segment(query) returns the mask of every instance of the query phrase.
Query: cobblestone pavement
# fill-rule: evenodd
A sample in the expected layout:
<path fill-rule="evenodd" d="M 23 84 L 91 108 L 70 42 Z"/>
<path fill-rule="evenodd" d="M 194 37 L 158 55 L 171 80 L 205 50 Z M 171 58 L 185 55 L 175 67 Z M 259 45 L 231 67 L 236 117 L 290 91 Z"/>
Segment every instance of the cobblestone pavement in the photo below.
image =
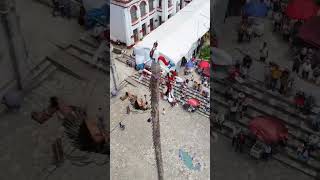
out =
<path fill-rule="evenodd" d="M 160 109 L 165 108 L 166 114 L 160 115 L 161 129 L 162 150 L 164 166 L 165 179 L 175 180 L 189 179 L 196 180 L 209 179 L 209 169 L 210 163 L 209 159 L 210 146 L 209 142 L 210 138 L 209 131 L 210 124 L 208 119 L 196 113 L 190 114 L 184 111 L 181 106 L 170 108 L 168 103 L 161 101 L 160 105 Z M 155 159 L 152 140 L 152 131 L 151 124 L 146 121 L 150 116 L 150 111 L 144 113 L 140 112 L 134 112 L 129 115 L 126 114 L 126 106 L 130 103 L 127 101 L 122 101 L 118 97 L 111 99 L 111 129 L 114 129 L 111 134 L 111 179 L 131 180 L 132 179 L 156 179 L 157 173 L 155 163 Z M 187 169 L 178 156 L 179 148 L 183 148 L 195 156 L 195 162 L 199 161 L 201 165 L 201 171 L 193 171 Z M 149 95 L 149 90 L 142 85 L 135 87 L 128 85 L 121 91 L 119 96 L 121 96 L 127 91 L 137 94 L 141 97 L 145 94 Z M 125 64 L 115 61 L 119 75 L 120 82 L 122 80 L 132 72 Z M 119 130 L 118 125 L 121 120 L 127 126 L 124 131 Z"/>

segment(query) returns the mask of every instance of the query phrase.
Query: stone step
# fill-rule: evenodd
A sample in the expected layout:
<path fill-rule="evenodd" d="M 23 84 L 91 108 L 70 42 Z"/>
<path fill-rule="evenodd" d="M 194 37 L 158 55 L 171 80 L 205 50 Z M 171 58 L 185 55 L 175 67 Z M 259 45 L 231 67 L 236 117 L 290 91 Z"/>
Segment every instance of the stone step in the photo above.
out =
<path fill-rule="evenodd" d="M 99 42 L 95 39 L 89 35 L 87 34 L 83 36 L 80 38 L 80 40 L 81 42 L 90 46 L 95 49 L 98 49 L 99 45 Z"/>
<path fill-rule="evenodd" d="M 304 163 L 297 159 L 297 157 L 292 156 L 292 152 L 294 152 L 294 150 L 290 149 L 285 151 L 287 152 L 283 154 L 277 154 L 273 156 L 274 159 L 279 160 L 279 161 L 297 169 L 307 174 L 312 176 L 316 176 L 317 175 L 317 171 L 319 166 L 319 162 L 315 165 L 312 158 L 310 159 L 311 163 L 309 164 L 304 165 L 302 164 Z M 244 129 L 247 130 L 247 125 L 245 121 L 249 122 L 249 118 L 245 117 L 240 121 L 233 122 L 227 121 L 223 124 L 224 128 L 223 132 L 220 133 L 222 133 L 225 135 L 226 135 L 231 138 L 232 130 L 234 124 L 237 124 L 237 126 L 241 126 L 243 130 Z M 225 106 L 225 104 L 221 104 L 221 102 L 217 101 L 215 101 L 217 107 L 222 107 L 225 109 L 227 108 L 222 106 Z"/>
<path fill-rule="evenodd" d="M 289 129 L 289 138 L 290 142 L 288 142 L 289 146 L 294 149 L 296 150 L 299 143 L 300 145 L 307 137 L 308 136 L 304 136 L 302 137 L 298 135 L 300 134 L 296 132 L 298 131 L 291 129 Z M 220 96 L 216 95 L 215 94 L 214 99 L 215 103 L 221 107 L 223 106 L 226 110 L 228 106 L 228 105 L 224 100 L 224 98 Z M 250 120 L 256 116 L 263 115 L 258 113 L 255 116 L 249 114 L 251 113 L 248 113 L 244 115 L 247 117 L 242 119 L 238 122 L 240 123 L 243 123 L 246 128 Z M 319 157 L 320 153 L 319 150 L 315 151 L 316 152 L 311 153 L 311 157 L 316 158 L 314 159 L 320 160 Z M 228 112 L 227 110 L 226 112 Z M 249 111 L 249 108 L 248 109 Z M 320 169 L 320 166 L 319 167 Z"/>
<path fill-rule="evenodd" d="M 89 79 L 88 78 L 88 76 L 93 77 L 98 77 L 100 73 L 100 72 L 93 71 L 85 64 L 78 59 L 67 53 L 60 50 L 52 54 L 51 54 L 47 57 L 50 62 L 57 66 L 63 71 L 78 79 L 83 80 Z"/>
<path fill-rule="evenodd" d="M 287 123 L 288 128 L 289 130 L 289 134 L 291 134 L 294 138 L 299 140 L 301 144 L 305 139 L 309 138 L 308 137 L 308 134 L 302 131 L 302 129 L 296 126 L 293 126 L 289 123 Z M 252 118 L 256 116 L 263 115 L 271 116 L 270 114 L 266 114 L 264 111 L 258 110 L 256 104 L 253 106 L 248 105 L 247 115 L 251 117 L 249 118 Z M 226 103 L 224 98 L 221 93 L 222 92 L 216 92 L 214 98 L 216 100 L 218 100 L 226 106 L 227 106 L 227 103 Z M 320 154 L 319 154 L 320 152 L 318 151 L 313 155 L 318 158 Z M 287 121 L 285 119 L 281 119 L 285 122 Z"/>
<path fill-rule="evenodd" d="M 77 49 L 72 47 L 66 49 L 66 52 L 76 58 L 77 58 L 86 64 L 87 64 L 94 68 L 99 70 L 104 73 L 108 73 L 110 71 L 107 68 L 107 67 L 100 63 L 94 62 L 93 57 L 87 54 L 83 53 Z"/>
<path fill-rule="evenodd" d="M 44 63 L 40 68 L 38 72 L 34 75 L 30 81 L 30 84 L 26 90 L 24 90 L 24 94 L 28 93 L 29 92 L 40 85 L 40 84 L 46 80 L 55 72 L 56 72 L 57 68 L 57 67 L 52 64 L 48 61 L 47 62 L 49 63 Z"/>
<path fill-rule="evenodd" d="M 81 53 L 86 54 L 87 54 L 93 57 L 97 49 L 98 48 L 94 48 L 91 46 L 81 42 L 82 41 L 74 41 L 70 46 L 75 48 L 79 50 Z"/>
<path fill-rule="evenodd" d="M 210 117 L 210 112 L 205 111 L 205 107 L 202 102 L 199 108 L 198 108 L 196 112 L 197 112 L 202 115 L 203 115 L 208 118 Z M 148 80 L 145 79 L 141 81 L 139 80 L 138 76 L 132 76 L 132 77 L 135 81 L 148 87 L 149 87 L 149 83 Z M 181 97 L 181 93 L 179 89 L 178 91 L 177 89 L 173 92 L 175 92 L 175 96 Z M 185 104 L 186 102 L 187 101 L 180 99 L 182 98 L 177 98 L 180 103 Z M 197 98 L 191 95 L 193 94 L 188 94 L 187 92 L 187 97 L 190 97 Z M 162 86 L 159 87 L 161 88 L 159 89 L 164 90 L 164 87 Z"/>
<path fill-rule="evenodd" d="M 284 103 L 288 105 L 293 109 L 295 108 L 295 105 L 293 99 L 294 98 L 293 96 L 289 97 L 287 97 L 277 94 L 271 92 L 266 90 L 266 88 L 264 88 L 264 83 L 257 80 L 254 80 L 249 78 L 249 80 L 244 83 L 244 85 L 259 92 L 264 92 L 271 98 L 277 99 L 278 101 L 282 101 Z M 315 114 L 315 111 L 313 110 L 310 112 L 313 114 Z"/>
<path fill-rule="evenodd" d="M 233 86 L 236 91 L 245 93 L 247 96 L 256 100 L 253 107 L 257 109 L 256 110 L 264 113 L 271 116 L 276 116 L 289 124 L 298 128 L 300 128 L 307 133 L 310 133 L 320 135 L 320 132 L 317 132 L 308 127 L 307 122 L 311 121 L 308 119 L 296 118 L 298 117 L 293 114 L 289 113 L 280 108 L 281 107 L 273 106 L 269 101 L 271 100 L 261 100 L 261 98 L 256 94 L 252 93 L 250 94 L 240 90 L 239 89 L 238 87 Z M 222 87 L 217 84 L 215 89 L 219 91 L 216 91 L 221 94 L 225 92 L 226 88 Z M 300 126 L 303 125 L 302 127 Z"/>

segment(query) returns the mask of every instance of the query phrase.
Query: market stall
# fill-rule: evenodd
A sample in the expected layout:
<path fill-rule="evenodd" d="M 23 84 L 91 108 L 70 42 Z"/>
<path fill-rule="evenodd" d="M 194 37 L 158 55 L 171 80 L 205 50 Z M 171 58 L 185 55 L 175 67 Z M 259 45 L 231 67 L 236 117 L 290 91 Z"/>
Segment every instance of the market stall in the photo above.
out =
<path fill-rule="evenodd" d="M 206 0 L 196 0 L 198 1 L 193 1 L 180 11 L 145 37 L 139 43 L 134 46 L 134 53 L 139 52 L 139 57 L 136 56 L 137 64 L 141 62 L 148 63 L 146 62 L 150 61 L 149 53 L 155 42 L 158 42 L 157 52 L 164 57 L 173 64 L 175 64 L 175 69 L 179 71 L 182 58 L 189 60 L 194 54 L 200 42 L 199 40 L 209 31 L 210 25 L 210 1 Z M 145 51 L 144 53 L 140 51 Z"/>

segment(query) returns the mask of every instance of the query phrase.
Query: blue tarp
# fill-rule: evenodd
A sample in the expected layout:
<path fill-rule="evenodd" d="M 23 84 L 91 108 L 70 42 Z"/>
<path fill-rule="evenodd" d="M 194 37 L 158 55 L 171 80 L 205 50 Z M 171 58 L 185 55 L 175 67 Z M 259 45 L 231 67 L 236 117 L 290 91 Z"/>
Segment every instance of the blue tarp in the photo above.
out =
<path fill-rule="evenodd" d="M 94 26 L 98 24 L 103 26 L 107 26 L 107 22 L 108 23 L 110 19 L 109 6 L 110 5 L 106 4 L 100 8 L 93 9 L 87 12 L 85 18 L 86 23 L 86 27 L 89 29 L 93 28 Z"/>
<path fill-rule="evenodd" d="M 267 16 L 268 10 L 268 8 L 266 4 L 261 2 L 250 2 L 245 5 L 243 10 L 244 10 L 245 15 L 250 16 L 259 17 L 263 17 Z"/>
<path fill-rule="evenodd" d="M 189 68 L 193 68 L 194 66 L 193 62 L 191 60 L 187 62 L 186 67 Z"/>

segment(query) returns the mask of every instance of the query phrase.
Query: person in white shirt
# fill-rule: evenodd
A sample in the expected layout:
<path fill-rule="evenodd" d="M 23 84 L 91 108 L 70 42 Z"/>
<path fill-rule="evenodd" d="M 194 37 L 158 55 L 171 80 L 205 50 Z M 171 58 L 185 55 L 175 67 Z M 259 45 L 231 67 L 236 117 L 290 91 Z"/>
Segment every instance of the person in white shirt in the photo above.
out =
<path fill-rule="evenodd" d="M 268 49 L 267 44 L 268 43 L 264 42 L 261 49 L 260 50 L 260 61 L 265 62 L 268 56 Z"/>
<path fill-rule="evenodd" d="M 282 16 L 280 12 L 276 12 L 274 16 L 274 30 L 272 31 L 276 32 L 274 31 L 279 31 L 281 27 Z"/>
<path fill-rule="evenodd" d="M 306 49 L 308 48 L 304 47 L 301 49 L 300 55 L 300 59 L 303 61 L 307 55 L 308 50 Z"/>
<path fill-rule="evenodd" d="M 313 71 L 312 70 L 311 64 L 309 60 L 307 60 L 303 63 L 302 68 L 302 78 L 307 79 L 309 79 L 309 72 Z"/>

